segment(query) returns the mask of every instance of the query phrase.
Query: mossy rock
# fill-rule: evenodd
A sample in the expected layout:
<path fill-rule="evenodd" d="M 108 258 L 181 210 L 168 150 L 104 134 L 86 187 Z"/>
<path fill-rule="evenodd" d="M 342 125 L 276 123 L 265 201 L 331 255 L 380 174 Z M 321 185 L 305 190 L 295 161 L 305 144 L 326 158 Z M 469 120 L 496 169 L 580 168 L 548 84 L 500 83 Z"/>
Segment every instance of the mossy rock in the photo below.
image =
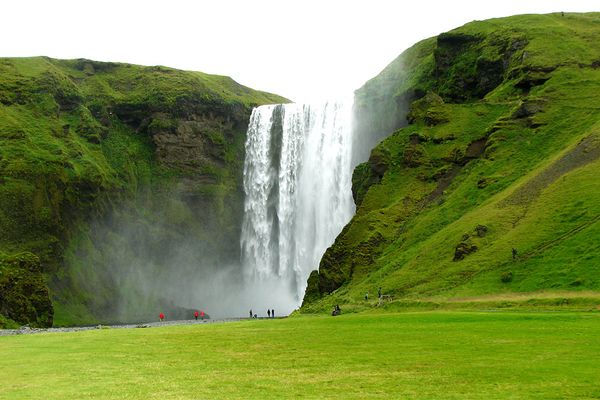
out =
<path fill-rule="evenodd" d="M 429 163 L 429 159 L 427 153 L 425 149 L 422 145 L 419 144 L 415 145 L 407 145 L 404 150 L 402 160 L 404 165 L 410 168 L 416 168 L 420 166 L 425 165 Z"/>
<path fill-rule="evenodd" d="M 303 300 L 303 305 L 318 300 L 321 296 L 319 289 L 319 274 L 318 270 L 315 270 L 310 273 L 307 283 L 307 286 Z"/>
<path fill-rule="evenodd" d="M 31 253 L 25 252 L 2 258 L 0 262 L 0 314 L 19 324 L 35 327 L 47 327 L 52 326 L 54 312 L 45 280 L 42 274 L 39 257 Z"/>
<path fill-rule="evenodd" d="M 416 123 L 420 122 L 430 126 L 436 125 L 443 122 L 447 122 L 448 116 L 445 110 L 441 107 L 444 103 L 444 101 L 440 96 L 430 90 L 425 96 L 411 103 L 409 112 L 407 115 L 407 119 L 409 123 Z"/>

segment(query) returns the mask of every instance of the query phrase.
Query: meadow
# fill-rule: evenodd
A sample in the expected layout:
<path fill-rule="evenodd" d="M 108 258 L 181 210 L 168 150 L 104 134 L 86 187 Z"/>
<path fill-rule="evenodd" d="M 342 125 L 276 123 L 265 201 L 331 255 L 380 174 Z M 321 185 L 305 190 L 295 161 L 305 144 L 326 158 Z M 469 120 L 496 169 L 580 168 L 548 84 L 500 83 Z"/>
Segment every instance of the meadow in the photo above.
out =
<path fill-rule="evenodd" d="M 70 333 L 49 333 L 0 337 L 0 399 L 201 399 L 334 398 L 353 399 L 378 398 L 511 399 L 600 398 L 600 313 L 538 312 L 471 312 L 368 313 L 338 316 L 302 316 L 273 320 L 252 320 L 228 323 L 141 329 L 102 329 Z"/>

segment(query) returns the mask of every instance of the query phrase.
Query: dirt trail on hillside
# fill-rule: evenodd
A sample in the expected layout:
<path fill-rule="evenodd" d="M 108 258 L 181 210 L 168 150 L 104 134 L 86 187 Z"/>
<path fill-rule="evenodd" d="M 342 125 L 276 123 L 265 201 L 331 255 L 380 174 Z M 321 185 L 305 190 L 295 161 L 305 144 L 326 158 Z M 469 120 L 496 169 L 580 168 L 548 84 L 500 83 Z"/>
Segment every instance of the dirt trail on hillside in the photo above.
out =
<path fill-rule="evenodd" d="M 575 169 L 586 165 L 600 158 L 600 140 L 597 135 L 590 135 L 581 140 L 572 150 L 568 152 L 537 175 L 523 184 L 517 189 L 507 198 L 499 203 L 500 207 L 504 207 L 512 205 L 527 205 L 536 199 L 544 189 L 553 183 L 563 175 Z"/>

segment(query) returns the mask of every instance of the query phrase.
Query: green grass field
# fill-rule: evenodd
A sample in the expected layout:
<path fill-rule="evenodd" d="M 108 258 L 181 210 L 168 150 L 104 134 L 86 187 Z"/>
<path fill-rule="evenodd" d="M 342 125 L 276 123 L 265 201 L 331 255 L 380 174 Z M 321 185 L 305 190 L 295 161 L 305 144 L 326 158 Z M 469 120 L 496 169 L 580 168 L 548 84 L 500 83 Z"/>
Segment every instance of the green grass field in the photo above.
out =
<path fill-rule="evenodd" d="M 73 333 L 50 333 L 22 336 L 0 337 L 0 399 L 44 399 L 121 398 L 125 399 L 308 398 L 339 398 L 348 399 L 381 398 L 523 399 L 600 398 L 600 313 L 429 312 L 425 313 L 343 315 L 339 317 L 298 317 L 281 320 L 262 320 L 233 323 L 142 329 L 107 329 Z"/>

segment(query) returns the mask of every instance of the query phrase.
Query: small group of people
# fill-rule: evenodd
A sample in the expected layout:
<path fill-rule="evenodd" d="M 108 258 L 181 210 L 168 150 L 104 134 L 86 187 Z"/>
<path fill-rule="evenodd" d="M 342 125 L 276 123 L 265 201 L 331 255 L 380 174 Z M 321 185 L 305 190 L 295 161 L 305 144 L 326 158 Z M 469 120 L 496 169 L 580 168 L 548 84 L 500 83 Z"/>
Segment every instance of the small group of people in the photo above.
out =
<path fill-rule="evenodd" d="M 201 320 L 204 320 L 205 315 L 204 311 L 200 310 L 200 312 L 196 311 L 194 313 L 195 320 L 198 320 L 198 316 L 199 318 L 200 316 Z"/>
<path fill-rule="evenodd" d="M 193 314 L 196 321 L 200 316 L 201 320 L 204 320 L 206 315 L 204 311 L 203 310 L 197 311 L 196 309 Z M 165 319 L 165 314 L 162 312 L 160 312 L 159 315 L 159 319 L 162 323 Z"/>
<path fill-rule="evenodd" d="M 341 313 L 341 309 L 339 305 L 336 305 L 333 310 L 331 315 L 334 316 L 340 315 Z"/>
<path fill-rule="evenodd" d="M 268 309 L 267 312 L 268 318 L 275 318 L 275 310 L 273 309 Z M 258 318 L 258 315 L 254 313 L 253 312 L 251 308 L 249 312 L 249 317 L 252 318 Z"/>

